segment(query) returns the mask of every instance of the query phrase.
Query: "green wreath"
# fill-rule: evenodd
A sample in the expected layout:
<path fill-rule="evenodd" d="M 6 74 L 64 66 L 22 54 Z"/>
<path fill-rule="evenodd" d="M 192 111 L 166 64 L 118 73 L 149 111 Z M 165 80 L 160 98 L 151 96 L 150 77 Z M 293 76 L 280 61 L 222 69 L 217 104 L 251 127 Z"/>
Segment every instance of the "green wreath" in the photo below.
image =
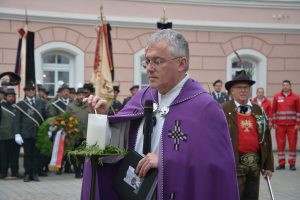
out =
<path fill-rule="evenodd" d="M 55 120 L 55 117 L 50 117 L 52 118 L 49 118 L 40 125 L 38 129 L 37 135 L 36 146 L 39 150 L 41 154 L 48 156 L 51 156 L 52 153 L 53 143 L 50 139 L 48 134 L 49 128 L 54 120 Z"/>

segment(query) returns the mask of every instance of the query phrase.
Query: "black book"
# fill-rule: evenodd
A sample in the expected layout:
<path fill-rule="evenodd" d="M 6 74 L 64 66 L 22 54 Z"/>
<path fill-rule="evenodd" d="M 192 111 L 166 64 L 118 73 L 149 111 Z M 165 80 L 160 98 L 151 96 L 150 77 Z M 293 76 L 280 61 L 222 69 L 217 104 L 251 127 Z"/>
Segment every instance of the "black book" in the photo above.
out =
<path fill-rule="evenodd" d="M 157 169 L 153 169 L 149 170 L 146 176 L 141 179 L 135 172 L 136 167 L 138 163 L 143 157 L 135 151 L 130 151 L 124 158 L 121 163 L 118 173 L 114 182 L 114 189 L 122 199 L 127 200 L 141 200 L 152 199 L 156 188 L 157 182 Z"/>

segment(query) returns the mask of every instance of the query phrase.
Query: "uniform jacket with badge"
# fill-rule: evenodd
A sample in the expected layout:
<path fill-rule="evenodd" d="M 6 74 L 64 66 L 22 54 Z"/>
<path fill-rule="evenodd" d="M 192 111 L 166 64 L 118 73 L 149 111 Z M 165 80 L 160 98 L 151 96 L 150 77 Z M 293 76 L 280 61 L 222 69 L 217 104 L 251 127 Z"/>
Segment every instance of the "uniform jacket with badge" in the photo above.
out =
<path fill-rule="evenodd" d="M 2 105 L 1 119 L 2 119 L 0 123 L 0 140 L 3 140 L 14 139 L 15 131 L 15 120 L 16 122 L 15 116 L 16 110 L 12 105 L 5 102 L 3 102 Z"/>
<path fill-rule="evenodd" d="M 87 127 L 88 119 L 89 109 L 86 103 L 81 103 L 76 100 L 72 102 L 72 103 L 67 106 L 66 111 L 68 113 L 69 113 L 77 118 L 79 122 L 79 127 L 80 133 L 82 138 L 86 138 L 87 132 Z"/>
<path fill-rule="evenodd" d="M 261 169 L 274 171 L 274 162 L 272 148 L 272 144 L 270 131 L 267 124 L 266 125 L 265 131 L 256 131 L 259 133 L 259 140 L 260 144 L 259 145 L 260 149 L 259 150 Z M 237 109 L 233 99 L 230 101 L 226 102 L 222 105 L 228 124 L 229 132 L 230 130 L 230 135 L 234 153 L 236 164 L 237 166 L 239 163 L 238 142 L 238 136 L 237 115 Z M 253 103 L 251 109 L 251 113 L 254 117 L 256 122 L 257 121 L 257 117 L 261 117 L 262 115 L 262 110 L 258 105 L 254 104 Z M 259 129 L 259 126 L 256 127 Z"/>
<path fill-rule="evenodd" d="M 229 98 L 227 94 L 223 92 L 220 92 L 220 94 L 221 94 L 219 98 L 218 99 L 217 94 L 214 90 L 214 92 L 212 92 L 212 95 L 215 100 L 220 104 L 225 103 L 223 102 L 229 101 Z"/>
<path fill-rule="evenodd" d="M 31 119 L 19 110 L 17 108 L 16 115 L 16 122 L 15 126 L 16 126 L 15 134 L 21 134 L 22 138 L 34 138 L 36 137 L 38 125 Z M 49 115 L 46 110 L 45 106 L 45 102 L 40 99 L 36 98 L 35 99 L 35 104 L 34 108 L 41 114 L 44 120 L 48 118 L 46 117 L 49 117 Z M 25 111 L 28 115 L 33 116 L 35 111 L 28 106 L 26 106 Z M 28 104 L 30 104 L 26 97 L 23 101 L 24 101 Z M 16 104 L 16 106 L 20 106 L 22 102 L 20 101 Z"/>

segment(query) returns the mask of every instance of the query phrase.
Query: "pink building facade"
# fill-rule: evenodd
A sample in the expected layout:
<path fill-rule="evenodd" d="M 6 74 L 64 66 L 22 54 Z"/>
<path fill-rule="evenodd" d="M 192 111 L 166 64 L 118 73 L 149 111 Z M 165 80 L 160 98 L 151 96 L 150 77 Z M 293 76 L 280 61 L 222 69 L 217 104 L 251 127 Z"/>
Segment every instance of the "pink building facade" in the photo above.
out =
<path fill-rule="evenodd" d="M 115 82 L 120 84 L 120 100 L 128 95 L 131 84 L 147 85 L 146 74 L 141 66 L 147 39 L 156 29 L 156 23 L 162 15 L 164 7 L 166 11 L 166 15 L 173 24 L 173 28 L 183 33 L 190 45 L 190 76 L 201 83 L 207 90 L 212 89 L 212 84 L 217 78 L 225 81 L 230 80 L 235 71 L 240 69 L 236 66 L 237 58 L 233 50 L 238 52 L 247 67 L 253 70 L 253 78 L 257 83 L 254 88 L 261 86 L 266 89 L 266 94 L 271 100 L 275 93 L 281 89 L 281 82 L 285 79 L 291 80 L 294 91 L 300 94 L 300 1 L 294 1 L 213 1 L 200 0 L 196 1 L 120 0 L 103 1 L 103 13 L 112 27 L 113 56 L 115 69 Z M 96 43 L 96 35 L 95 26 L 98 22 L 100 1 L 92 0 L 37 1 L 33 0 L 17 1 L 1 0 L 0 5 L 0 72 L 14 70 L 18 40 L 17 29 L 24 26 L 25 7 L 28 9 L 29 30 L 35 32 L 35 48 L 36 76 L 38 80 L 48 86 L 53 92 L 57 90 L 59 80 L 63 80 L 75 88 L 77 83 L 84 83 L 90 80 L 93 66 Z"/>

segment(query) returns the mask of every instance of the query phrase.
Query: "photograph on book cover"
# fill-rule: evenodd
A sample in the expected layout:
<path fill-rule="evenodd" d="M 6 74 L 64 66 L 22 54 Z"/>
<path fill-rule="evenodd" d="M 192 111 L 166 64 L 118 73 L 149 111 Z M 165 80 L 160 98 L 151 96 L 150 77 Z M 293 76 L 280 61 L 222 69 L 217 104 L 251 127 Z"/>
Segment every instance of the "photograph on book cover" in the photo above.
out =
<path fill-rule="evenodd" d="M 133 188 L 134 188 L 134 193 L 137 194 L 143 181 L 143 178 L 137 177 L 139 176 L 135 173 L 135 169 L 131 166 L 129 166 L 127 172 L 126 171 L 126 176 L 123 180 L 129 185 Z"/>

